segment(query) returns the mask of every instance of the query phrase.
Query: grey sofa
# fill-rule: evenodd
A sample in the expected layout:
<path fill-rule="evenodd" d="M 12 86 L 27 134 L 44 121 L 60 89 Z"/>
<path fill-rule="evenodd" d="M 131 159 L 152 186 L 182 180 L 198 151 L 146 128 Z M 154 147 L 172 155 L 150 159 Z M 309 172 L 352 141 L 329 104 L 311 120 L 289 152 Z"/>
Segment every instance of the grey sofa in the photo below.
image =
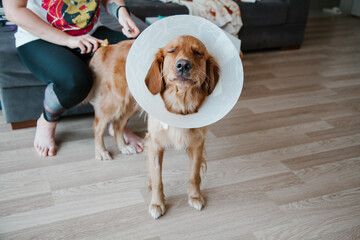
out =
<path fill-rule="evenodd" d="M 247 3 L 234 0 L 240 7 L 242 16 L 243 26 L 238 35 L 242 42 L 241 50 L 245 52 L 249 51 L 274 48 L 299 48 L 303 40 L 305 28 L 307 20 L 310 0 L 263 0 L 252 3 Z M 125 0 L 126 4 L 134 14 L 144 21 L 146 17 L 151 17 L 160 15 L 167 16 L 177 14 L 188 14 L 187 7 L 173 3 L 167 3 L 151 0 Z"/>
<path fill-rule="evenodd" d="M 306 24 L 310 0 L 261 0 L 260 2 L 252 3 L 245 3 L 236 1 L 240 7 L 242 15 L 243 25 L 238 37 L 242 40 L 242 48 L 243 52 L 263 49 L 276 48 L 288 48 L 299 47 L 302 43 Z M 22 63 L 17 54 L 14 43 L 13 32 L 9 32 L 8 28 L 0 27 L 0 95 L 2 104 L 3 112 L 6 122 L 11 123 L 13 129 L 34 125 L 42 110 L 42 102 L 45 85 L 33 76 Z M 147 26 L 144 22 L 146 17 L 156 16 L 161 15 L 166 16 L 178 14 L 189 14 L 186 7 L 173 3 L 165 3 L 154 0 L 125 0 L 126 4 L 134 15 L 139 28 L 143 29 Z M 102 9 L 101 20 L 105 25 L 116 30 L 121 30 L 117 22 Z M 93 111 L 91 105 L 81 105 L 67 111 L 65 115 L 88 113 Z"/>
<path fill-rule="evenodd" d="M 309 10 L 310 0 L 261 0 L 260 2 L 252 3 L 248 3 L 238 2 L 242 14 L 243 26 L 239 33 L 239 37 L 242 41 L 242 51 L 249 51 L 274 48 L 280 48 L 285 49 L 298 48 L 302 45 Z"/>

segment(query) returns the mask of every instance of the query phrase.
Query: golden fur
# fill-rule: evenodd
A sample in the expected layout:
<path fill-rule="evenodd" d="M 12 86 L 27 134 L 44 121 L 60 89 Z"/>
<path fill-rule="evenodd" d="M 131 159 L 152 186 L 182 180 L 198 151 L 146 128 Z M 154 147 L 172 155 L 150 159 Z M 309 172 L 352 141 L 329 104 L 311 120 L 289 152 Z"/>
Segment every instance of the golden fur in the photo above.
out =
<path fill-rule="evenodd" d="M 137 153 L 135 147 L 126 144 L 123 137 L 123 130 L 128 120 L 135 112 L 139 110 L 139 107 L 129 91 L 125 75 L 125 69 L 126 57 L 134 40 L 126 40 L 113 45 L 102 47 L 96 51 L 89 65 L 94 75 L 94 82 L 92 90 L 87 98 L 94 107 L 95 117 L 93 128 L 94 128 L 95 157 L 100 160 L 110 160 L 111 156 L 105 147 L 103 139 L 104 133 L 109 123 L 112 123 L 114 130 L 114 136 L 117 142 L 120 151 L 125 154 Z"/>
<path fill-rule="evenodd" d="M 168 111 L 182 115 L 196 113 L 208 95 L 212 93 L 219 79 L 219 68 L 213 57 L 208 53 L 204 44 L 196 38 L 189 36 L 182 36 L 172 40 L 164 47 L 158 51 L 147 75 L 145 81 L 148 88 L 152 94 L 160 94 Z M 169 147 L 174 147 L 177 149 L 187 148 L 190 161 L 190 175 L 188 193 L 188 203 L 197 210 L 201 210 L 204 204 L 204 199 L 200 191 L 200 186 L 201 180 L 200 173 L 201 165 L 206 162 L 203 157 L 205 136 L 207 131 L 207 127 L 187 129 L 172 127 L 164 128 L 159 120 L 151 116 L 148 116 L 148 133 L 145 141 L 146 151 L 148 155 L 151 179 L 150 184 L 152 191 L 152 199 L 149 208 L 149 213 L 156 219 L 166 212 L 162 178 L 162 166 L 164 150 Z M 180 66 L 186 66 L 185 62 L 189 65 L 187 68 Z"/>
<path fill-rule="evenodd" d="M 212 93 L 219 79 L 219 68 L 213 57 L 208 53 L 204 44 L 196 38 L 189 36 L 181 36 L 172 40 L 164 47 L 158 51 L 146 77 L 145 83 L 152 94 L 160 94 L 168 111 L 183 115 L 196 113 L 208 95 Z M 95 154 L 97 159 L 111 159 L 110 155 L 106 150 L 103 140 L 104 132 L 108 123 L 112 122 L 119 149 L 124 153 L 131 153 L 137 151 L 124 143 L 123 130 L 129 117 L 140 109 L 132 96 L 128 88 L 125 76 L 125 63 L 127 55 L 133 41 L 124 41 L 114 45 L 100 48 L 95 54 L 90 63 L 90 67 L 94 74 L 94 86 L 88 98 L 93 105 L 95 110 L 94 130 L 95 140 Z M 178 149 L 186 148 L 190 159 L 190 174 L 188 194 L 188 203 L 197 210 L 201 210 L 204 204 L 204 199 L 200 191 L 200 184 L 201 180 L 200 173 L 201 165 L 206 164 L 203 157 L 205 136 L 207 131 L 207 127 L 188 129 L 172 127 L 164 128 L 159 120 L 149 115 L 148 120 L 148 133 L 145 140 L 145 145 L 150 168 L 150 186 L 152 190 L 152 199 L 149 208 L 150 215 L 156 219 L 165 213 L 165 202 L 161 175 L 164 150 L 172 146 Z"/>

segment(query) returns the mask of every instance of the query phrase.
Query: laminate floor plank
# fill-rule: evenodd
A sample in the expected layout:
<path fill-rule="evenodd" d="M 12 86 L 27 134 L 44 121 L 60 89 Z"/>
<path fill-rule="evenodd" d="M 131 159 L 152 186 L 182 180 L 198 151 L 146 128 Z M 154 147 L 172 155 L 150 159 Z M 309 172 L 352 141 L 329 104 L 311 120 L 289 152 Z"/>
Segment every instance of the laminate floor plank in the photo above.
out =
<path fill-rule="evenodd" d="M 359 224 L 358 220 L 360 216 L 359 211 L 360 206 L 358 205 L 359 195 L 359 188 L 354 189 L 348 189 L 340 192 L 309 199 L 280 206 L 280 209 L 294 219 L 291 227 L 285 229 L 276 227 L 272 229 L 267 229 L 254 234 L 261 239 L 313 239 L 311 238 L 321 239 L 323 235 L 327 235 L 332 232 L 336 233 L 338 228 L 356 228 Z"/>

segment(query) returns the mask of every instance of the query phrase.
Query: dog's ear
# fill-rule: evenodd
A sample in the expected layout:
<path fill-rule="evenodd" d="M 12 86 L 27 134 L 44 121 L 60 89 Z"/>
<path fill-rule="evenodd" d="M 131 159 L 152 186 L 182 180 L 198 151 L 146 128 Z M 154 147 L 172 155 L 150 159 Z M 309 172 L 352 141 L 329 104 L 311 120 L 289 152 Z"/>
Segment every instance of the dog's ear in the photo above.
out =
<path fill-rule="evenodd" d="M 162 49 L 160 49 L 155 56 L 155 58 L 151 66 L 145 79 L 145 82 L 147 87 L 152 94 L 155 95 L 162 92 L 164 88 L 164 83 L 162 75 L 162 72 L 164 57 Z"/>
<path fill-rule="evenodd" d="M 203 89 L 207 95 L 210 95 L 213 91 L 215 89 L 216 85 L 218 82 L 220 74 L 220 70 L 219 66 L 215 60 L 212 56 L 209 56 L 206 63 L 206 77 L 205 81 L 202 86 Z"/>

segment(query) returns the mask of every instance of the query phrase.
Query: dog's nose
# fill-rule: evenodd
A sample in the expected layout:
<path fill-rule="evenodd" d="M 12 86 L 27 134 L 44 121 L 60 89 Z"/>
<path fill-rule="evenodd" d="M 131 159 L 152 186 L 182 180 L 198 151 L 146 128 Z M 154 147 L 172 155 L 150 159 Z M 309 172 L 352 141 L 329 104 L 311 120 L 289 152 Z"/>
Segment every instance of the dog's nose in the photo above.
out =
<path fill-rule="evenodd" d="M 183 59 L 179 60 L 178 60 L 175 65 L 176 70 L 180 73 L 185 73 L 189 72 L 189 71 L 192 67 L 192 65 L 190 61 Z"/>

